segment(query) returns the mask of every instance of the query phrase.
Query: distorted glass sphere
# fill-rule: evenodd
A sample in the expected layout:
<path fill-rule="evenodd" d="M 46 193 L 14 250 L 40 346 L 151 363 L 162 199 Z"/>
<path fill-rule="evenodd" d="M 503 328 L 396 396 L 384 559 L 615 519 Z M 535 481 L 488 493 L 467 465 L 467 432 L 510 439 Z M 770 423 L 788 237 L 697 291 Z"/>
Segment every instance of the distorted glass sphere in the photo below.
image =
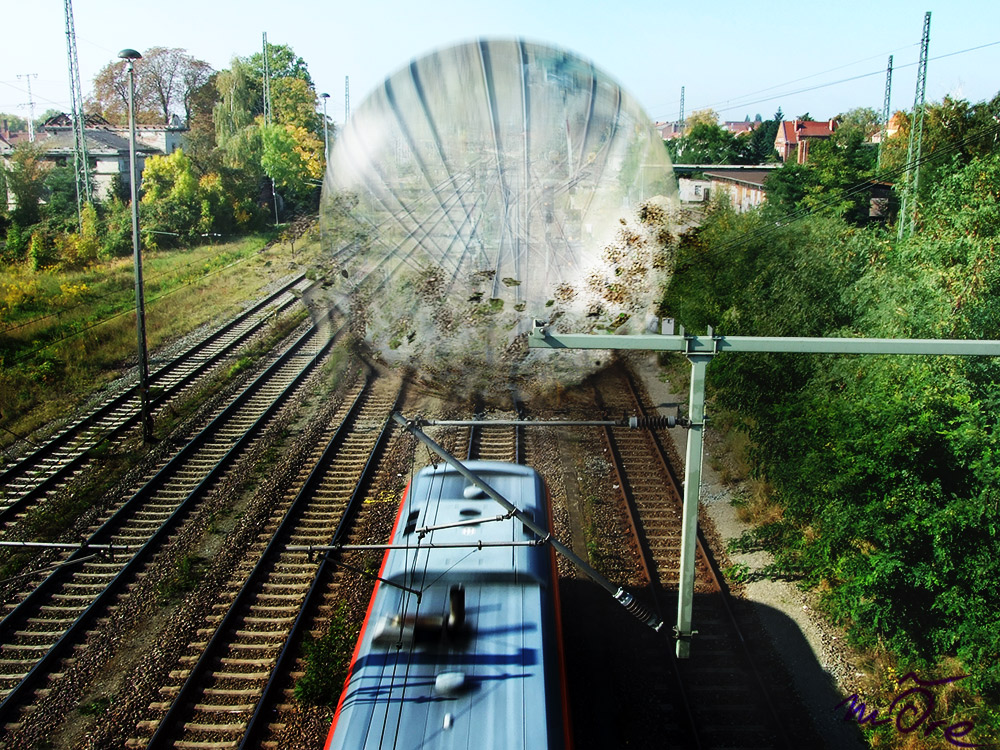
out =
<path fill-rule="evenodd" d="M 613 79 L 571 52 L 517 40 L 480 40 L 427 54 L 389 77 L 354 110 L 330 154 L 321 203 L 321 231 L 327 245 L 323 272 L 335 304 L 350 313 L 359 332 L 387 363 L 406 363 L 430 377 L 477 388 L 521 374 L 586 375 L 593 355 L 529 351 L 524 341 L 534 319 L 546 320 L 560 332 L 640 331 L 647 321 L 669 266 L 672 213 L 676 207 L 676 186 L 666 149 L 642 108 Z"/>

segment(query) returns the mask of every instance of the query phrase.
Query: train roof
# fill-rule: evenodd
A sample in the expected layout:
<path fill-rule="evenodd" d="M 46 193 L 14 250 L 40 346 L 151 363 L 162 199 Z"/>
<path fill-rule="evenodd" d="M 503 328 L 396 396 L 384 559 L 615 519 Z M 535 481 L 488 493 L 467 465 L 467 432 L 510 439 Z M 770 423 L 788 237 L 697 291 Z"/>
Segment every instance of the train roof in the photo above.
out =
<path fill-rule="evenodd" d="M 422 469 L 413 480 L 402 507 L 393 542 L 398 545 L 494 544 L 526 545 L 537 540 L 537 536 L 516 519 L 506 517 L 506 511 L 483 491 L 471 483 L 455 469 L 445 464 Z M 413 576 L 415 570 L 422 571 L 424 577 L 467 582 L 473 580 L 504 580 L 516 582 L 526 576 L 541 582 L 546 576 L 547 548 L 543 546 L 485 546 L 481 549 L 453 548 L 422 549 L 418 552 L 395 550 L 388 557 L 383 576 L 399 584 Z M 545 486 L 539 475 L 530 467 L 498 462 L 474 461 L 464 465 L 519 509 L 545 528 L 548 524 Z"/>
<path fill-rule="evenodd" d="M 415 550 L 395 549 L 388 552 L 358 647 L 328 746 L 332 750 L 372 747 L 510 750 L 561 746 L 562 725 L 553 615 L 552 573 L 554 563 L 549 545 L 544 546 Z M 526 541 L 535 536 L 514 519 L 486 520 L 506 513 L 495 501 L 477 491 L 455 470 L 445 465 L 424 469 L 415 476 L 402 505 L 392 543 L 443 543 L 457 541 Z M 470 462 L 467 467 L 522 510 L 529 511 L 546 526 L 545 486 L 533 469 L 509 464 Z M 450 626 L 457 589 L 461 589 L 461 625 Z M 425 527 L 437 525 L 445 527 L 420 533 Z M 452 521 L 482 521 L 454 526 Z"/>

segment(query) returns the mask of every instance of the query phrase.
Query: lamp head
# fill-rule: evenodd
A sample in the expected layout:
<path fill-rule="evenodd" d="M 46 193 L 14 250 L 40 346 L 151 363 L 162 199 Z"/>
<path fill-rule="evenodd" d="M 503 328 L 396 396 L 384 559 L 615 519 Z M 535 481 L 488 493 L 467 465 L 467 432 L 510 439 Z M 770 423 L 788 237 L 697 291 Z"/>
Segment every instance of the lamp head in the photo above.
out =
<path fill-rule="evenodd" d="M 324 92 L 320 94 L 320 97 L 324 99 L 328 99 L 330 96 L 329 94 Z"/>
<path fill-rule="evenodd" d="M 140 59 L 143 57 L 137 50 L 127 48 L 120 51 L 118 56 L 122 59 L 129 60 L 135 60 Z"/>

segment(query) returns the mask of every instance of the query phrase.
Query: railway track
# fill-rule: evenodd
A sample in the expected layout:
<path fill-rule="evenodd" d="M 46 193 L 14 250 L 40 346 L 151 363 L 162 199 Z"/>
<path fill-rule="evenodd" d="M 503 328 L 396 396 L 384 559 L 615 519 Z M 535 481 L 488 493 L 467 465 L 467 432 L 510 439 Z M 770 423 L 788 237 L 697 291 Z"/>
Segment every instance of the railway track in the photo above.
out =
<path fill-rule="evenodd" d="M 675 660 L 670 640 L 661 658 L 656 660 L 657 671 L 643 677 L 652 685 L 671 685 L 678 692 L 673 700 L 683 708 L 689 737 L 694 747 L 795 748 L 748 648 L 742 623 L 735 617 L 728 593 L 721 581 L 703 537 L 698 538 L 694 619 L 697 629 L 689 660 Z M 667 622 L 672 621 L 679 581 L 680 556 L 681 486 L 655 430 L 634 430 L 626 428 L 605 428 L 605 438 L 614 466 L 615 477 L 625 497 L 629 521 L 643 565 Z M 600 385 L 601 401 L 609 413 L 635 413 L 646 417 L 646 408 L 631 376 L 624 371 L 614 376 L 606 376 Z M 662 679 L 671 670 L 673 679 Z"/>
<path fill-rule="evenodd" d="M 132 497 L 93 529 L 79 548 L 60 559 L 59 566 L 19 600 L 6 605 L 0 625 L 0 725 L 15 729 L 21 708 L 57 686 L 59 677 L 77 649 L 86 648 L 88 634 L 201 502 L 215 481 L 219 480 L 321 360 L 333 341 L 333 328 L 327 320 L 312 327 L 280 355 L 278 359 Z"/>
<path fill-rule="evenodd" d="M 61 488 L 88 460 L 89 451 L 101 442 L 118 437 L 137 426 L 140 418 L 138 399 L 133 388 L 110 398 L 65 427 L 36 450 L 4 468 L 0 476 L 0 537 L 9 535 L 12 525 L 32 506 L 43 501 L 48 494 Z M 162 409 L 198 381 L 199 377 L 232 353 L 271 320 L 291 307 L 311 284 L 304 276 L 298 276 L 150 374 L 154 410 Z"/>
<path fill-rule="evenodd" d="M 245 569 L 220 596 L 212 621 L 198 632 L 198 640 L 190 643 L 178 669 L 170 672 L 170 681 L 160 689 L 162 700 L 152 704 L 127 746 L 134 747 L 257 747 L 261 736 L 268 731 L 266 706 L 288 702 L 283 691 L 308 619 L 306 613 L 315 607 L 321 591 L 326 560 L 300 548 L 327 545 L 342 540 L 358 511 L 381 451 L 389 438 L 389 416 L 401 395 L 398 385 L 380 381 L 361 390 L 329 431 L 325 445 L 302 481 L 301 489 L 273 512 L 273 533 L 247 555 L 256 562 L 248 573 Z"/>

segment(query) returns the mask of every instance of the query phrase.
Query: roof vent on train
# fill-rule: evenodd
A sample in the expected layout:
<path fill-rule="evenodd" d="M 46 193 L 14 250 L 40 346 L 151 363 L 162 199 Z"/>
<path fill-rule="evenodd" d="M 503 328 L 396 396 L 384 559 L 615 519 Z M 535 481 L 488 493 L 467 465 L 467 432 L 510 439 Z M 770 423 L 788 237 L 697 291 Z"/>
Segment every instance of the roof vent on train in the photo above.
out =
<path fill-rule="evenodd" d="M 463 692 L 466 687 L 467 682 L 465 673 L 456 671 L 439 673 L 435 676 L 434 691 L 439 695 L 447 697 L 455 696 Z"/>
<path fill-rule="evenodd" d="M 482 499 L 488 497 L 485 491 L 479 487 L 473 484 L 469 484 L 464 488 L 463 495 L 466 499 Z"/>

